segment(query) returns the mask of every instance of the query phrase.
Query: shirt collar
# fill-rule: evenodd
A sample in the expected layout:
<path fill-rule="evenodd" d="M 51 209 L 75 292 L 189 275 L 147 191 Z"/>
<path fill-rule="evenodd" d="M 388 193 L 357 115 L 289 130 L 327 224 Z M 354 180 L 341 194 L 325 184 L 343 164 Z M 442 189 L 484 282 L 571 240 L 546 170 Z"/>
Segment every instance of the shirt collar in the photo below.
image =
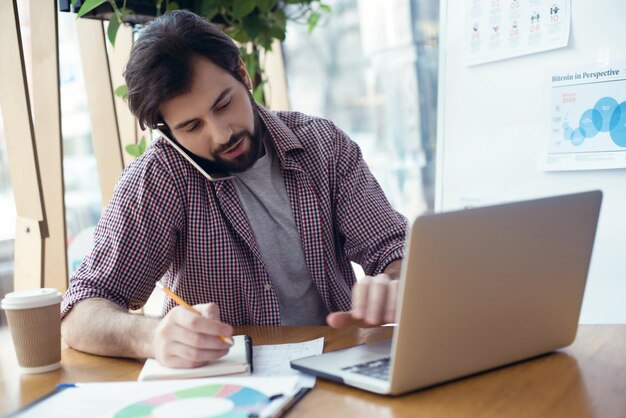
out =
<path fill-rule="evenodd" d="M 293 151 L 304 149 L 300 141 L 293 132 L 279 117 L 275 112 L 269 110 L 262 106 L 257 104 L 257 110 L 262 121 L 274 141 L 275 147 L 278 155 L 281 161 L 287 161 L 287 155 Z"/>

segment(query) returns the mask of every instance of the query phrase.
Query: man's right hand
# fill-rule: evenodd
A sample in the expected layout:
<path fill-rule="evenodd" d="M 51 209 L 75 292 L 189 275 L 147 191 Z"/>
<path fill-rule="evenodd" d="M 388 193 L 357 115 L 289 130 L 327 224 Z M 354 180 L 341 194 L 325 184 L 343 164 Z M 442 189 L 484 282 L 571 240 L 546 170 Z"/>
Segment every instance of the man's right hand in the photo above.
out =
<path fill-rule="evenodd" d="M 219 321 L 219 307 L 214 303 L 194 305 L 193 307 L 203 314 L 198 315 L 185 308 L 179 306 L 172 308 L 161 321 L 155 330 L 152 342 L 153 355 L 160 364 L 175 368 L 190 368 L 202 366 L 218 359 L 226 354 L 231 346 L 222 340 L 219 336 L 232 337 L 233 330 L 231 326 Z"/>

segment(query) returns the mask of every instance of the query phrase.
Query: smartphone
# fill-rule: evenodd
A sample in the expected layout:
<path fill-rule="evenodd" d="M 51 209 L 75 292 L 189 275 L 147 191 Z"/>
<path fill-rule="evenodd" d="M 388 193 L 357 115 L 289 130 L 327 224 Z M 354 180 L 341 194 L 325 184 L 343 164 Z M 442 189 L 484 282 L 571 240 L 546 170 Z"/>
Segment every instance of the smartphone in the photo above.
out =
<path fill-rule="evenodd" d="M 229 173 L 209 173 L 202 168 L 178 143 L 174 138 L 171 133 L 168 129 L 166 125 L 162 124 L 158 124 L 156 129 L 159 134 L 176 150 L 194 167 L 206 178 L 211 182 L 215 182 L 232 179 L 234 176 Z"/>

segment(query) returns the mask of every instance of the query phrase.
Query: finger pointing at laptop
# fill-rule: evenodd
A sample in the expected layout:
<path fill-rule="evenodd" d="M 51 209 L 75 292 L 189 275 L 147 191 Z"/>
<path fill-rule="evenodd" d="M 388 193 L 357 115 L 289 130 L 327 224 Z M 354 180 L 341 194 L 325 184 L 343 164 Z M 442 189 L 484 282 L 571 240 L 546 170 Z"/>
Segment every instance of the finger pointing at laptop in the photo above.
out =
<path fill-rule="evenodd" d="M 384 272 L 375 276 L 366 276 L 357 282 L 352 289 L 352 309 L 347 312 L 335 312 L 328 315 L 327 322 L 331 327 L 340 328 L 349 326 L 370 327 L 395 322 L 400 269 L 402 260 L 395 260 L 387 266 Z"/>

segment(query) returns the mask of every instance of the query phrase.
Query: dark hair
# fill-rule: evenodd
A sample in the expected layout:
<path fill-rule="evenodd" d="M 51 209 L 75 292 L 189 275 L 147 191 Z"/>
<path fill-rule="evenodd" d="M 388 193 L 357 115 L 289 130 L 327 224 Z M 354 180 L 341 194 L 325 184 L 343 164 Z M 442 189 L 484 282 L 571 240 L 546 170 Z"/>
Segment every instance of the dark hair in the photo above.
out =
<path fill-rule="evenodd" d="M 142 31 L 132 48 L 129 60 L 124 72 L 126 83 L 128 89 L 127 100 L 131 111 L 138 120 L 142 129 L 146 126 L 153 128 L 162 121 L 158 107 L 167 100 L 190 91 L 192 80 L 192 62 L 194 56 L 204 57 L 223 69 L 243 84 L 239 71 L 240 50 L 231 39 L 207 20 L 189 11 L 173 11 L 164 14 L 149 23 Z"/>

